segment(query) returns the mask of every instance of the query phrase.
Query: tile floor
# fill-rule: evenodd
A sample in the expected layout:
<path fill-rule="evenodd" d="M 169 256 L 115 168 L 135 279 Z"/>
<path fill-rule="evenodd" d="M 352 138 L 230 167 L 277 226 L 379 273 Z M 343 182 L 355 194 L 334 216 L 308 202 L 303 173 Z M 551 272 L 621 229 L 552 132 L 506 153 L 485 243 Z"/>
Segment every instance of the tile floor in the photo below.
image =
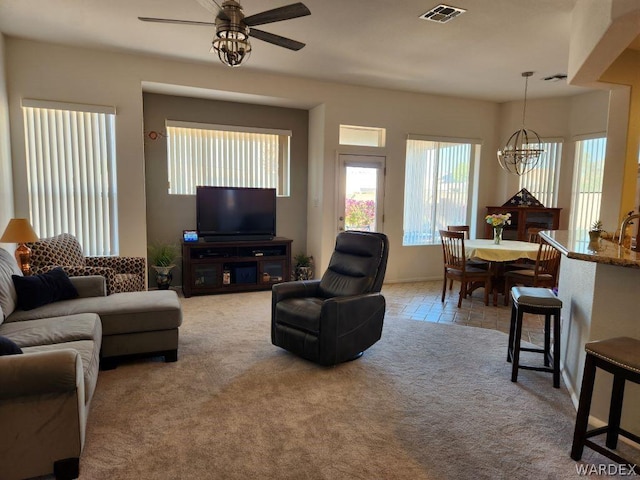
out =
<path fill-rule="evenodd" d="M 408 319 L 441 323 L 452 323 L 498 330 L 505 333 L 509 333 L 511 307 L 504 306 L 502 296 L 498 297 L 498 306 L 494 307 L 491 301 L 489 306 L 484 306 L 483 295 L 483 290 L 479 289 L 462 302 L 461 308 L 457 308 L 459 283 L 454 282 L 453 290 L 447 290 L 445 301 L 441 303 L 442 280 L 434 281 L 388 284 L 384 285 L 382 291 L 387 301 L 387 312 Z M 524 319 L 522 339 L 536 345 L 542 345 L 544 337 L 544 317 L 525 314 Z"/>

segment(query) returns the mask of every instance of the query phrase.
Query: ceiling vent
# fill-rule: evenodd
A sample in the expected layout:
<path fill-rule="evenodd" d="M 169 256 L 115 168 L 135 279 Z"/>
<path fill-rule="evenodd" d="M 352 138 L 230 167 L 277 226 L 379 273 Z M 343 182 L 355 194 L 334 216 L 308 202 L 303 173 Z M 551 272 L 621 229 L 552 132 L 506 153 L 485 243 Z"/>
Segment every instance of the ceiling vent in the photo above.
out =
<path fill-rule="evenodd" d="M 459 8 L 441 4 L 436 7 L 425 13 L 418 18 L 433 21 L 439 23 L 445 23 L 465 12 L 466 10 Z"/>

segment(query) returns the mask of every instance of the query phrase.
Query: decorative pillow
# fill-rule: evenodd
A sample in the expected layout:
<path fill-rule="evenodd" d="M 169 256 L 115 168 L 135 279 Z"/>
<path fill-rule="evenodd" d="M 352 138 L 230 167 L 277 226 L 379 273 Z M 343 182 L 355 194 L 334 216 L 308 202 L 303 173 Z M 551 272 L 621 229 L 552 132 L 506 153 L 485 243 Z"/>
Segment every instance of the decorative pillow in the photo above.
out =
<path fill-rule="evenodd" d="M 0 356 L 8 355 L 21 354 L 23 353 L 20 347 L 7 337 L 0 336 Z"/>
<path fill-rule="evenodd" d="M 57 267 L 46 273 L 25 277 L 14 275 L 12 277 L 17 294 L 17 304 L 20 309 L 25 310 L 30 310 L 51 303 L 62 300 L 76 298 L 78 294 L 77 290 L 61 267 Z"/>

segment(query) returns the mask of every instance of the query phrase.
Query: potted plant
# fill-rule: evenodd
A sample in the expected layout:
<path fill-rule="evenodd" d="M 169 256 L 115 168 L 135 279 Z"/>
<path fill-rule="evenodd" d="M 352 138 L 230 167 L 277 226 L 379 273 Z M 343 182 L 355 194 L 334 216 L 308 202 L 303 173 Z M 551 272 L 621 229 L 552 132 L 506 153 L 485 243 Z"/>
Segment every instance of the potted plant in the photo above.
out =
<path fill-rule="evenodd" d="M 301 252 L 294 256 L 294 274 L 295 280 L 309 280 L 313 278 L 313 257 Z"/>
<path fill-rule="evenodd" d="M 590 242 L 597 242 L 600 238 L 602 231 L 603 233 L 602 225 L 602 221 L 598 220 L 594 222 L 593 223 L 591 227 L 591 228 L 588 233 L 589 233 Z"/>
<path fill-rule="evenodd" d="M 171 269 L 175 266 L 175 262 L 178 257 L 178 249 L 176 245 L 169 243 L 154 242 L 148 246 L 149 261 L 151 266 L 156 271 L 156 280 L 158 289 L 168 289 L 171 283 L 172 279 Z"/>

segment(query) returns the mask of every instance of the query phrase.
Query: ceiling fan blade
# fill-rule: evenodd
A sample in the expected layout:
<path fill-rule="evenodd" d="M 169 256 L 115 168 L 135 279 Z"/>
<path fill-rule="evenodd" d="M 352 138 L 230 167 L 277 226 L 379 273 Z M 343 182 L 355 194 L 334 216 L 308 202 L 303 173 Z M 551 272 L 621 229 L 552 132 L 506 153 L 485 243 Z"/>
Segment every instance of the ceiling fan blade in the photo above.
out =
<path fill-rule="evenodd" d="M 196 2 L 200 4 L 200 5 L 211 13 L 215 15 L 217 15 L 220 10 L 222 10 L 222 7 L 214 0 L 196 0 Z"/>
<path fill-rule="evenodd" d="M 139 20 L 147 22 L 161 23 L 180 24 L 186 25 L 209 26 L 215 26 L 215 23 L 209 22 L 192 21 L 188 20 L 168 19 L 148 17 L 138 17 Z"/>
<path fill-rule="evenodd" d="M 297 51 L 303 48 L 305 44 L 291 39 L 270 33 L 257 29 L 251 28 L 249 34 L 250 36 L 272 44 L 286 48 L 292 50 Z"/>
<path fill-rule="evenodd" d="M 217 17 L 223 20 L 229 20 L 229 18 L 223 10 L 222 6 L 215 0 L 196 0 L 200 5 L 213 14 Z"/>
<path fill-rule="evenodd" d="M 253 26 L 260 25 L 306 16 L 311 14 L 310 10 L 301 2 L 277 8 L 260 13 L 249 16 L 244 18 L 244 23 L 249 26 Z"/>

